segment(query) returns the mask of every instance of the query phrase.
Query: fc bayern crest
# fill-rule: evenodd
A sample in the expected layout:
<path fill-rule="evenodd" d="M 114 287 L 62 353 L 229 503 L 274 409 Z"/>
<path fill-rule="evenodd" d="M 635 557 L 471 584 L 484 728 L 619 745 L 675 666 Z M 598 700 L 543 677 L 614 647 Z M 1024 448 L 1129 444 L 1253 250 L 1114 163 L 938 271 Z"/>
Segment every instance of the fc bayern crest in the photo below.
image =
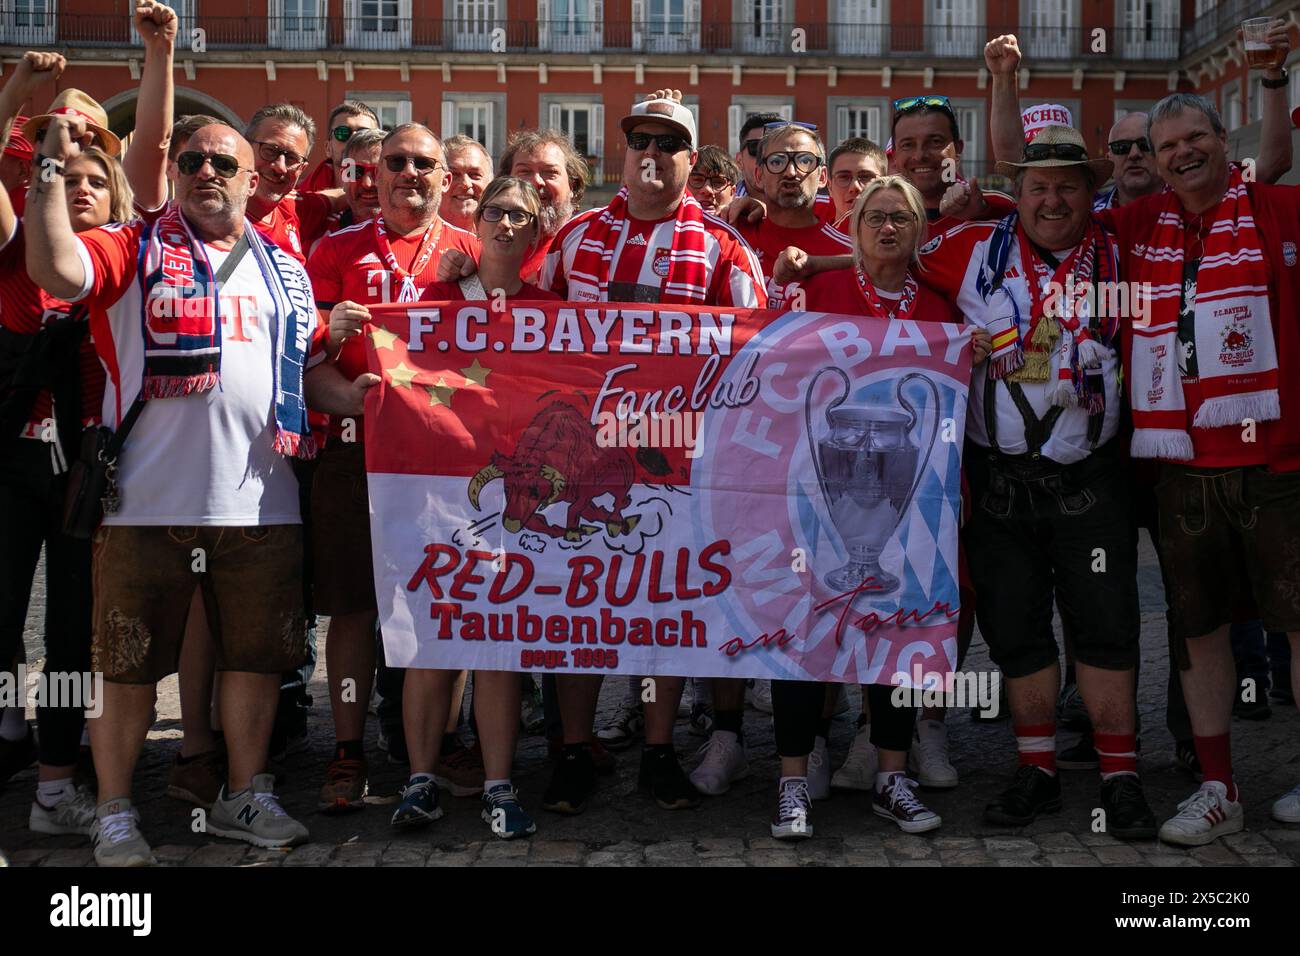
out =
<path fill-rule="evenodd" d="M 1285 241 L 1282 245 L 1282 249 L 1284 262 L 1287 267 L 1294 267 L 1297 261 L 1296 246 L 1294 242 L 1290 241 Z"/>
<path fill-rule="evenodd" d="M 656 249 L 653 259 L 651 268 L 654 274 L 662 278 L 667 277 L 669 273 L 671 260 L 671 249 L 660 247 Z"/>

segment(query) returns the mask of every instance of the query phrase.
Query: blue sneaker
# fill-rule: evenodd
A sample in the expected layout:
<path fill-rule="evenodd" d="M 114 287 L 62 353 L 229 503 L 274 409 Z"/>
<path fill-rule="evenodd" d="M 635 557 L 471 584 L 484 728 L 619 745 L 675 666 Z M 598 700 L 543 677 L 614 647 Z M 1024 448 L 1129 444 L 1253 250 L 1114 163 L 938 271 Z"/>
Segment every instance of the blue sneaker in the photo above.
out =
<path fill-rule="evenodd" d="M 481 798 L 481 818 L 490 825 L 493 833 L 503 839 L 512 839 L 517 837 L 531 835 L 536 832 L 536 825 L 519 804 L 515 788 L 506 784 L 499 784 L 483 794 Z"/>
<path fill-rule="evenodd" d="M 444 810 L 439 804 L 439 790 L 431 776 L 423 776 L 420 780 L 411 782 L 401 791 L 402 799 L 391 820 L 392 826 L 406 828 L 423 827 L 442 817 Z"/>

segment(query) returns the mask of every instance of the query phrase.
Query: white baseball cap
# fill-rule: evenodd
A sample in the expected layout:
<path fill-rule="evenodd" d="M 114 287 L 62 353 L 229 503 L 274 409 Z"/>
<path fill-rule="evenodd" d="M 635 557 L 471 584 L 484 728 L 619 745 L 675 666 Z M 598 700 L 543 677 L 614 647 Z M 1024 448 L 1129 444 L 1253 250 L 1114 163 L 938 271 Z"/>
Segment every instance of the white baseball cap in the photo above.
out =
<path fill-rule="evenodd" d="M 1045 103 L 1029 107 L 1023 110 L 1021 115 L 1025 138 L 1027 144 L 1033 140 L 1041 130 L 1050 125 L 1073 127 L 1074 123 L 1071 112 L 1065 105 Z"/>
<path fill-rule="evenodd" d="M 620 120 L 620 126 L 624 133 L 631 131 L 637 124 L 644 122 L 660 122 L 680 130 L 694 148 L 697 141 L 697 134 L 693 112 L 679 101 L 672 99 L 649 99 L 636 103 L 629 114 Z"/>

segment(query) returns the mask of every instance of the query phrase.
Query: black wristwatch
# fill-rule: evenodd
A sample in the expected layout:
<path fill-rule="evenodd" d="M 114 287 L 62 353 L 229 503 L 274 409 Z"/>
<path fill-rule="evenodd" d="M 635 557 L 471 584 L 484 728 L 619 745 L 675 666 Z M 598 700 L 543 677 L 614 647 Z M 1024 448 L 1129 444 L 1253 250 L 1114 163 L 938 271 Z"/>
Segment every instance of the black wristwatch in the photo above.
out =
<path fill-rule="evenodd" d="M 1288 71 L 1283 67 L 1281 77 L 1275 80 L 1264 77 L 1261 80 L 1261 84 L 1264 88 L 1271 89 L 1280 89 L 1288 86 L 1289 76 Z"/>

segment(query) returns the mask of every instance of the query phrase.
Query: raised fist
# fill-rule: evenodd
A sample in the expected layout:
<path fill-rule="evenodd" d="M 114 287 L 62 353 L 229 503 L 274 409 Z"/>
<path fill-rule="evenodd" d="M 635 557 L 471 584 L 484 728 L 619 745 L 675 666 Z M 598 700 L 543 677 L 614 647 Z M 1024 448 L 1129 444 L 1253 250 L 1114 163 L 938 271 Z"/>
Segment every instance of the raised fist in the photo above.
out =
<path fill-rule="evenodd" d="M 45 84 L 59 78 L 66 66 L 66 61 L 63 55 L 50 52 L 26 52 L 16 65 L 16 69 L 5 84 L 2 91 L 5 96 L 10 97 L 15 109 L 25 103 Z"/>
<path fill-rule="evenodd" d="M 136 0 L 134 19 L 135 28 L 147 46 L 157 45 L 172 48 L 175 42 L 179 23 L 177 15 L 172 8 L 155 0 Z"/>
<path fill-rule="evenodd" d="M 992 74 L 1010 74 L 1016 71 L 1021 61 L 1021 53 L 1016 36 L 1007 34 L 996 37 L 987 43 L 984 50 L 985 63 Z"/>

